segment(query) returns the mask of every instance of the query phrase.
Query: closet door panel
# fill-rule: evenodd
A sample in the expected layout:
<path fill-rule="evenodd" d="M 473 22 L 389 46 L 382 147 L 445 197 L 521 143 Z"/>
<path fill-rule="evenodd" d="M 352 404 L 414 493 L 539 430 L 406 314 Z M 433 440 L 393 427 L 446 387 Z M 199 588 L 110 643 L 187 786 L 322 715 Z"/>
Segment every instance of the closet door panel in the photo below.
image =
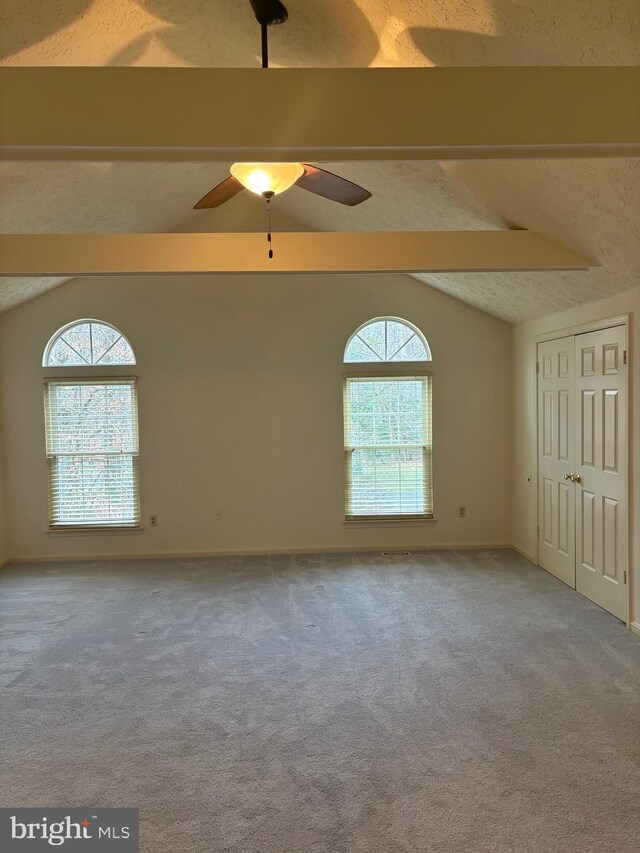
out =
<path fill-rule="evenodd" d="M 575 588 L 575 488 L 573 483 L 565 477 L 575 469 L 575 379 L 574 375 L 575 355 L 573 336 L 538 344 L 538 463 L 539 501 L 538 510 L 539 532 L 539 564 L 569 585 Z"/>
<path fill-rule="evenodd" d="M 577 554 L 576 589 L 620 618 L 626 620 L 627 596 L 625 577 L 627 566 L 627 442 L 625 415 L 626 380 L 624 358 L 626 343 L 626 328 L 622 326 L 575 336 L 576 392 L 579 403 L 576 425 L 576 445 L 579 449 L 576 465 L 576 496 L 578 507 L 576 522 Z"/>

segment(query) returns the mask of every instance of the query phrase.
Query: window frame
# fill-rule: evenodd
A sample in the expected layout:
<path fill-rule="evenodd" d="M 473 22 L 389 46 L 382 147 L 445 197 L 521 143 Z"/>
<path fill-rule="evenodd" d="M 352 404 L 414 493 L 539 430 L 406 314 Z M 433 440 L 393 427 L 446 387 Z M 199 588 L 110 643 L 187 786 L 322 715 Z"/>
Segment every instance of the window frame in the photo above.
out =
<path fill-rule="evenodd" d="M 138 395 L 138 376 L 129 371 L 126 375 L 121 373 L 121 365 L 119 372 L 111 371 L 108 375 L 96 374 L 97 366 L 89 366 L 82 371 L 82 375 L 57 375 L 54 368 L 47 369 L 43 382 L 44 425 L 45 457 L 47 472 L 47 498 L 48 531 L 52 533 L 131 532 L 142 530 L 142 517 L 140 487 L 140 441 Z M 124 454 L 132 458 L 133 477 L 135 485 L 134 497 L 137 520 L 131 522 L 62 524 L 52 522 L 52 465 L 59 454 L 49 454 L 47 446 L 47 434 L 49 414 L 49 384 L 61 383 L 66 385 L 115 384 L 119 381 L 133 386 L 135 400 L 135 427 L 137 442 L 137 452 Z M 98 453 L 92 455 L 99 456 L 106 455 Z"/>
<path fill-rule="evenodd" d="M 138 445 L 138 451 L 134 468 L 136 480 L 138 523 L 96 525 L 98 524 L 68 525 L 51 524 L 50 504 L 51 482 L 46 439 L 46 411 L 43 412 L 43 424 L 42 428 L 44 459 L 46 471 L 46 530 L 49 535 L 129 534 L 143 532 L 143 521 L 140 467 L 142 454 L 140 403 L 139 386 L 139 360 L 128 336 L 123 333 L 117 325 L 95 318 L 81 318 L 65 324 L 57 329 L 47 342 L 41 356 L 43 405 L 46 406 L 46 385 L 50 382 L 81 383 L 89 381 L 104 382 L 122 380 L 133 381 L 136 391 L 136 401 Z M 131 364 L 121 364 L 73 365 L 68 367 L 58 365 L 47 367 L 45 361 L 51 346 L 59 335 L 73 326 L 87 322 L 92 322 L 110 326 L 123 336 L 131 348 L 135 361 Z"/>
<path fill-rule="evenodd" d="M 413 364 L 418 365 L 423 365 L 432 362 L 432 352 L 427 338 L 417 326 L 401 317 L 388 315 L 382 315 L 370 319 L 363 323 L 354 330 L 348 339 L 343 352 L 343 364 L 348 365 L 358 365 L 363 367 L 369 365 L 396 365 L 402 367 Z M 352 342 L 365 328 L 379 322 L 390 322 L 399 324 L 408 328 L 415 334 L 424 347 L 426 358 L 417 361 L 405 360 L 399 360 L 395 361 L 382 359 L 369 361 L 347 361 L 346 357 Z M 405 345 L 403 344 L 400 349 Z"/>
<path fill-rule="evenodd" d="M 109 322 L 93 318 L 81 318 L 69 322 L 59 328 L 49 339 L 43 351 L 42 360 L 42 367 L 46 370 L 107 370 L 112 367 L 118 370 L 131 368 L 137 366 L 137 359 L 132 345 L 128 337 L 116 326 Z M 131 362 L 119 364 L 100 364 L 70 365 L 67 367 L 64 365 L 49 365 L 48 361 L 51 350 L 58 339 L 75 326 L 83 325 L 85 324 L 93 324 L 105 326 L 118 333 L 119 336 L 123 338 L 132 353 L 133 361 Z"/>
<path fill-rule="evenodd" d="M 421 361 L 417 362 L 366 362 L 362 363 L 348 362 L 347 364 L 357 364 L 359 369 L 343 371 L 343 429 L 344 491 L 344 521 L 347 525 L 362 523 L 434 522 L 435 518 L 434 502 L 433 449 L 433 371 L 423 366 L 432 362 Z M 430 445 L 424 445 L 430 470 L 432 506 L 429 513 L 364 514 L 349 514 L 349 494 L 351 482 L 350 471 L 352 448 L 346 444 L 346 435 L 345 431 L 347 414 L 345 409 L 347 384 L 349 379 L 368 378 L 392 379 L 407 377 L 428 377 L 430 381 L 430 409 L 427 414 L 430 428 Z M 428 474 L 425 469 L 425 479 Z M 427 353 L 431 350 L 427 347 Z"/>

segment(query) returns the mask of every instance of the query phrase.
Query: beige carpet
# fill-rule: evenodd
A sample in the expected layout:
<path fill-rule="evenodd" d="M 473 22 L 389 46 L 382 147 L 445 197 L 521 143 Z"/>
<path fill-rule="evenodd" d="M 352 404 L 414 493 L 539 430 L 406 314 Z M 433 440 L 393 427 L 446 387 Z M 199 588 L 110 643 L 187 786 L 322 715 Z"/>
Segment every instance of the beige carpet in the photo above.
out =
<path fill-rule="evenodd" d="M 137 806 L 141 816 L 141 850 L 147 853 L 413 853 L 620 853 L 637 849 L 640 787 L 640 644 L 616 619 L 510 551 L 429 553 L 403 558 L 384 558 L 377 554 L 149 561 L 13 566 L 0 572 L 2 651 L 2 806 Z"/>

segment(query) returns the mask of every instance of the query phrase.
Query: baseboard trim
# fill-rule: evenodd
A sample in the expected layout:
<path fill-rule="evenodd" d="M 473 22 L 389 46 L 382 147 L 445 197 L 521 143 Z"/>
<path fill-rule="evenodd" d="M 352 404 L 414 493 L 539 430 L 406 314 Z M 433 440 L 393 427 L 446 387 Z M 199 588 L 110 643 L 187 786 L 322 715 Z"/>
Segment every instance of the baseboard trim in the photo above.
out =
<path fill-rule="evenodd" d="M 535 557 L 524 550 L 513 544 L 511 547 L 517 553 L 525 559 L 531 563 L 536 566 L 538 565 L 537 561 Z"/>
<path fill-rule="evenodd" d="M 293 547 L 244 549 L 207 551 L 176 551 L 137 553 L 70 555 L 43 555 L 11 558 L 7 564 L 20 564 L 50 562 L 70 562 L 165 559 L 180 559 L 217 557 L 251 556 L 285 554 L 345 553 L 360 553 L 379 552 L 384 550 L 422 552 L 441 550 L 511 550 L 512 545 L 502 542 L 467 542 L 463 543 L 438 543 L 417 546 L 413 545 L 383 544 L 375 546 L 348 546 L 309 548 Z"/>
<path fill-rule="evenodd" d="M 636 635 L 640 636 L 640 623 L 633 621 L 632 621 L 629 626 L 632 633 L 636 634 Z"/>

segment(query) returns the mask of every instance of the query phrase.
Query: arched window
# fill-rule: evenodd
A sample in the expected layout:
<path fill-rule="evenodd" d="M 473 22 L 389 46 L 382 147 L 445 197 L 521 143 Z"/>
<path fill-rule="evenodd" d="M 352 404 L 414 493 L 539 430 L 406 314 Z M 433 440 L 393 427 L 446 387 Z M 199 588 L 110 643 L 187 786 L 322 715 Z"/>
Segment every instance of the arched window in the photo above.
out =
<path fill-rule="evenodd" d="M 46 368 L 80 368 L 80 375 L 45 380 L 45 434 L 49 484 L 49 526 L 54 529 L 136 527 L 140 524 L 138 457 L 138 429 L 136 379 L 130 375 L 114 375 L 104 379 L 105 373 L 113 374 L 113 366 L 136 365 L 133 350 L 127 338 L 110 324 L 95 320 L 80 320 L 69 324 L 56 332 L 45 349 L 43 363 Z"/>
<path fill-rule="evenodd" d="M 433 518 L 432 458 L 432 403 L 431 374 L 423 369 L 417 369 L 414 363 L 431 361 L 431 354 L 427 341 L 418 329 L 406 321 L 395 318 L 375 318 L 352 333 L 345 350 L 344 361 L 348 364 L 360 363 L 359 372 L 344 376 L 345 514 L 347 521 L 383 519 Z M 411 366 L 403 366 L 401 362 L 411 362 Z"/>
<path fill-rule="evenodd" d="M 68 324 L 56 332 L 45 348 L 43 359 L 43 367 L 59 367 L 109 365 L 135 365 L 135 358 L 132 347 L 126 337 L 115 327 L 105 322 L 94 320 L 79 320 Z"/>
<path fill-rule="evenodd" d="M 406 321 L 396 318 L 384 318 L 371 320 L 359 327 L 350 338 L 346 346 L 344 358 L 344 363 L 369 362 L 382 362 L 431 361 L 431 355 L 427 341 L 418 329 Z"/>

